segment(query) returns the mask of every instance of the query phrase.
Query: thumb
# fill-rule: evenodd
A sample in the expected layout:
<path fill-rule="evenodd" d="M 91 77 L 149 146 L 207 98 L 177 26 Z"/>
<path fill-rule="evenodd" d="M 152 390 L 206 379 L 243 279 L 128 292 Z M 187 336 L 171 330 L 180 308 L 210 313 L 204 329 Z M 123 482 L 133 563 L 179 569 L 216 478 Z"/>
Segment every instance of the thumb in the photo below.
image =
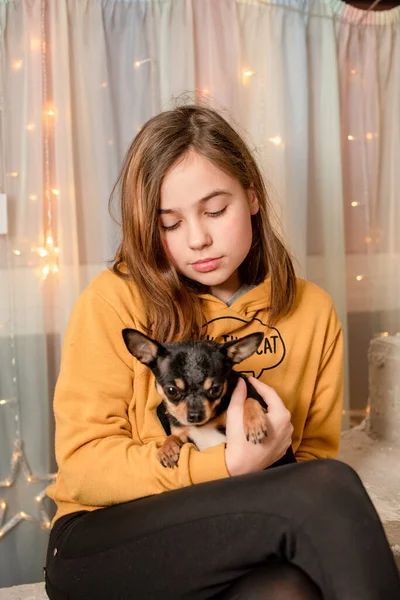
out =
<path fill-rule="evenodd" d="M 226 418 L 226 432 L 227 442 L 231 441 L 239 437 L 244 437 L 243 419 L 244 405 L 247 394 L 247 387 L 243 379 L 240 377 L 232 394 L 228 408 Z"/>
<path fill-rule="evenodd" d="M 238 381 L 234 390 L 231 397 L 230 404 L 228 408 L 232 407 L 233 408 L 242 408 L 246 399 L 247 393 L 247 388 L 245 383 L 242 377 L 239 377 Z"/>

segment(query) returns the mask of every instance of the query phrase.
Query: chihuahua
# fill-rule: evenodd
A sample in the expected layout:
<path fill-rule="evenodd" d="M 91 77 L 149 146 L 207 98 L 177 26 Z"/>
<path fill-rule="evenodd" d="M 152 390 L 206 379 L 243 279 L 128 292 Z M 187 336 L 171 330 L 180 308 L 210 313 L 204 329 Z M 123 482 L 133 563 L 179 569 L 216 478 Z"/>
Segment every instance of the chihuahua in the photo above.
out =
<path fill-rule="evenodd" d="M 214 341 L 191 341 L 173 342 L 161 344 L 134 329 L 123 329 L 122 334 L 129 352 L 141 362 L 149 367 L 155 376 L 155 384 L 162 401 L 157 410 L 158 416 L 168 436 L 158 453 L 158 459 L 164 467 L 174 467 L 178 462 L 181 448 L 184 443 L 192 442 L 201 450 L 226 441 L 226 415 L 232 394 L 240 376 L 244 379 L 247 389 L 247 398 L 244 405 L 244 432 L 248 441 L 255 444 L 261 443 L 267 435 L 267 415 L 268 406 L 248 380 L 245 375 L 234 370 L 232 367 L 254 354 L 264 337 L 264 333 L 256 332 L 239 339 L 220 344 Z M 283 458 L 270 466 L 278 466 L 296 461 L 291 446 Z"/>

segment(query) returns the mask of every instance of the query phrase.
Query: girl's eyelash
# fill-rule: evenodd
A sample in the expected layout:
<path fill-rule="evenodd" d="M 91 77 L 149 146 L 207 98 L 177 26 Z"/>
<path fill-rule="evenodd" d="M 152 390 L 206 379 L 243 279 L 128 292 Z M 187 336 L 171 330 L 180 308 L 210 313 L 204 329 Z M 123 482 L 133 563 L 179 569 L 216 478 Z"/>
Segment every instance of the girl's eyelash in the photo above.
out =
<path fill-rule="evenodd" d="M 227 206 L 222 209 L 222 210 L 212 213 L 205 213 L 209 216 L 213 218 L 221 216 L 226 211 L 227 207 Z M 161 226 L 162 231 L 171 231 L 177 229 L 180 223 L 180 221 L 177 222 L 177 223 L 171 226 Z"/>
<path fill-rule="evenodd" d="M 226 211 L 227 207 L 227 206 L 222 209 L 222 210 L 212 213 L 207 213 L 209 216 L 213 217 L 217 217 L 221 215 Z"/>
<path fill-rule="evenodd" d="M 161 225 L 161 229 L 164 231 L 171 231 L 175 229 L 179 226 L 180 220 L 179 222 L 175 224 L 172 226 L 165 226 Z"/>

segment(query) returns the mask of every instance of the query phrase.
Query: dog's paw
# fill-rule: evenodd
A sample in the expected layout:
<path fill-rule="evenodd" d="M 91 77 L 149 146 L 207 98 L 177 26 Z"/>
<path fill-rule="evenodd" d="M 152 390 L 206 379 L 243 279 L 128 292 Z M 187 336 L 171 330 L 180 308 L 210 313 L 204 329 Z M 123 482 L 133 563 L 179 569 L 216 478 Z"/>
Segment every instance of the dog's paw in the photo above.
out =
<path fill-rule="evenodd" d="M 175 436 L 169 436 L 162 446 L 159 450 L 157 456 L 160 463 L 165 467 L 171 468 L 177 465 L 179 459 L 182 442 Z"/>
<path fill-rule="evenodd" d="M 244 405 L 244 430 L 247 440 L 255 444 L 261 443 L 268 434 L 267 429 L 268 421 L 267 416 L 267 412 L 259 403 L 259 402 L 251 398 L 247 398 Z"/>

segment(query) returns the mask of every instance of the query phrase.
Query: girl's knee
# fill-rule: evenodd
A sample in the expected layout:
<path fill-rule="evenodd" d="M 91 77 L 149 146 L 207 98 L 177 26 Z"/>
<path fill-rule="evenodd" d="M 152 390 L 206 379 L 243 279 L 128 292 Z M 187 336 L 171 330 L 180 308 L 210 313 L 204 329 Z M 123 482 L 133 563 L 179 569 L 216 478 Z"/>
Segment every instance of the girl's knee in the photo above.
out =
<path fill-rule="evenodd" d="M 335 459 L 317 459 L 319 460 L 314 460 L 303 463 L 308 465 L 314 479 L 323 484 L 331 485 L 334 484 L 340 485 L 345 482 L 348 485 L 362 485 L 359 477 L 355 470 L 350 465 Z"/>
<path fill-rule="evenodd" d="M 223 600 L 263 600 L 267 598 L 270 600 L 321 600 L 321 596 L 318 588 L 306 574 L 295 566 L 285 562 L 275 561 L 271 564 L 268 564 L 254 569 L 240 579 L 222 596 Z"/>
<path fill-rule="evenodd" d="M 360 478 L 354 469 L 349 465 L 338 460 L 330 459 L 319 459 L 314 461 L 309 461 L 304 469 L 304 482 L 310 489 L 314 489 L 318 496 L 324 495 L 328 502 L 336 502 L 339 500 L 351 501 L 355 497 L 360 501 L 368 501 L 368 496 Z"/>

